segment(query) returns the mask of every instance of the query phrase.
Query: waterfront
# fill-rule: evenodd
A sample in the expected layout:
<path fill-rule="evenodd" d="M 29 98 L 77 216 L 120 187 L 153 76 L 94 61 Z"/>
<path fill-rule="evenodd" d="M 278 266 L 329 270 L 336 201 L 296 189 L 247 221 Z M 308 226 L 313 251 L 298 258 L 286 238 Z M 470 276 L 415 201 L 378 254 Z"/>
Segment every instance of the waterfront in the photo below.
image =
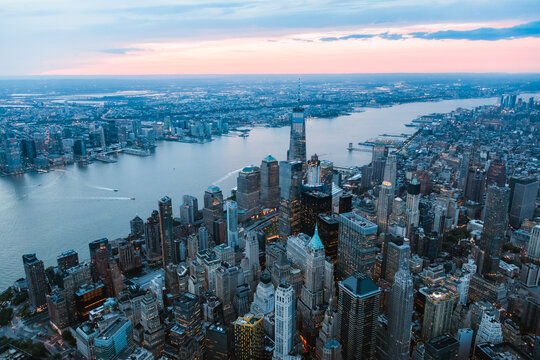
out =
<path fill-rule="evenodd" d="M 55 264 L 56 256 L 61 252 L 72 248 L 78 251 L 82 260 L 88 258 L 88 242 L 101 237 L 116 238 L 129 234 L 129 221 L 137 214 L 145 220 L 156 207 L 158 199 L 164 195 L 172 196 L 174 212 L 177 216 L 182 194 L 191 194 L 201 198 L 207 186 L 213 184 L 221 186 L 226 197 L 236 182 L 236 171 L 248 164 L 259 165 L 262 158 L 270 153 L 279 160 L 284 160 L 289 140 L 289 127 L 278 128 L 257 128 L 251 131 L 249 137 L 223 136 L 204 144 L 160 142 L 153 156 L 143 157 L 123 154 L 115 164 L 95 163 L 85 167 L 71 166 L 44 174 L 33 173 L 14 177 L 0 177 L 0 244 L 4 250 L 0 254 L 0 288 L 6 287 L 23 274 L 21 255 L 32 251 L 49 266 Z M 385 133 L 392 134 L 411 133 L 414 129 L 403 126 L 418 116 L 438 112 L 444 113 L 460 107 L 470 108 L 481 105 L 496 104 L 497 98 L 485 98 L 412 103 L 385 108 L 367 108 L 360 112 L 332 119 L 312 119 L 307 121 L 307 144 L 308 154 L 318 153 L 322 159 L 329 159 L 339 166 L 363 165 L 370 161 L 371 154 L 363 152 L 347 152 L 348 142 L 356 143 Z"/>

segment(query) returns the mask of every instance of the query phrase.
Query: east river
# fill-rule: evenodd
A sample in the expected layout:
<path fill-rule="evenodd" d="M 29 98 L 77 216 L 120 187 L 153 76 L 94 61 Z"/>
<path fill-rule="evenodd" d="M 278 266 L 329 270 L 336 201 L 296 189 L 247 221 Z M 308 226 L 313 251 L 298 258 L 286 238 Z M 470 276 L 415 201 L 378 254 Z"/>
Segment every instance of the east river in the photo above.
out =
<path fill-rule="evenodd" d="M 205 189 L 212 184 L 220 186 L 227 198 L 235 185 L 237 171 L 244 166 L 252 164 L 258 165 L 266 155 L 271 154 L 279 160 L 285 159 L 289 141 L 289 128 L 261 128 L 254 128 L 248 137 L 228 136 L 217 137 L 211 142 L 203 144 L 160 142 L 152 155 L 147 157 L 120 154 L 116 163 L 93 163 L 86 166 L 72 165 L 43 174 L 33 173 L 12 177 L 0 177 L 0 290 L 6 287 L 24 274 L 21 256 L 25 253 L 35 253 L 48 266 L 55 265 L 58 253 L 71 249 L 78 251 L 81 261 L 88 258 L 88 242 L 103 237 L 114 239 L 129 234 L 129 222 L 136 214 L 146 220 L 162 196 L 168 195 L 172 198 L 174 215 L 178 217 L 182 194 L 193 194 L 201 199 Z M 366 108 L 359 112 L 331 119 L 308 119 L 307 124 L 307 150 L 309 155 L 315 153 L 339 166 L 363 165 L 370 161 L 371 153 L 346 150 L 349 142 L 357 143 L 382 134 L 412 133 L 416 129 L 403 126 L 420 115 L 449 112 L 459 107 L 467 108 L 496 103 L 497 97 L 412 103 L 383 108 Z"/>

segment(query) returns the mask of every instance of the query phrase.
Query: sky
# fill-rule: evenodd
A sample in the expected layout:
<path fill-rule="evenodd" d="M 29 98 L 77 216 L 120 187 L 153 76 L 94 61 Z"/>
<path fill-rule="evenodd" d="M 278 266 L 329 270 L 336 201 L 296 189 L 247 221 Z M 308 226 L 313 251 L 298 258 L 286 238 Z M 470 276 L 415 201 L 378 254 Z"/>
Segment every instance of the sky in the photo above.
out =
<path fill-rule="evenodd" d="M 0 76 L 36 75 L 127 75 L 168 74 L 263 74 L 445 72 L 502 72 L 517 73 L 540 72 L 540 0 L 269 0 L 89 0 L 0 0 Z"/>

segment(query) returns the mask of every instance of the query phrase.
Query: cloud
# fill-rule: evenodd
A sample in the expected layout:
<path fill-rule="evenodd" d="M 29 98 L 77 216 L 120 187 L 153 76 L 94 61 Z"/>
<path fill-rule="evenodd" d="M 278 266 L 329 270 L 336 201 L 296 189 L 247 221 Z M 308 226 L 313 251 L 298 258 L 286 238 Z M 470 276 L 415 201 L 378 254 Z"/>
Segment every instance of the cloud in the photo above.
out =
<path fill-rule="evenodd" d="M 105 49 L 100 51 L 106 53 L 110 54 L 114 54 L 123 55 L 129 52 L 143 51 L 143 49 L 135 48 L 113 48 L 109 49 Z"/>
<path fill-rule="evenodd" d="M 418 38 L 432 40 L 454 39 L 459 40 L 469 40 L 473 41 L 480 40 L 493 41 L 507 39 L 515 39 L 529 37 L 540 37 L 540 21 L 536 21 L 505 28 L 498 28 L 486 27 L 469 30 L 448 30 L 432 32 L 415 32 L 408 34 L 413 37 Z"/>
<path fill-rule="evenodd" d="M 352 35 L 348 35 L 339 37 L 325 37 L 318 39 L 321 41 L 326 42 L 342 40 L 357 39 L 367 39 L 375 37 L 377 35 L 371 34 L 350 34 Z"/>

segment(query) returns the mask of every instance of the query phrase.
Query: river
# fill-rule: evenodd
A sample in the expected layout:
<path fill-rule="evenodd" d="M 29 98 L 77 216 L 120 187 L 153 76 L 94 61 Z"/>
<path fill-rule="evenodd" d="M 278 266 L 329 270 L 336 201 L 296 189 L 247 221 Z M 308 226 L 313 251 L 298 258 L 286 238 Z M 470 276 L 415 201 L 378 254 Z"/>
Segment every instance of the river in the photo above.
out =
<path fill-rule="evenodd" d="M 156 207 L 158 199 L 167 194 L 173 199 L 173 211 L 178 217 L 182 194 L 193 194 L 201 199 L 206 187 L 212 184 L 220 186 L 227 197 L 235 184 L 237 171 L 244 166 L 252 164 L 258 165 L 266 155 L 271 154 L 279 160 L 285 159 L 289 141 L 289 128 L 261 128 L 252 129 L 249 137 L 223 136 L 204 144 L 161 142 L 151 156 L 145 157 L 123 154 L 119 156 L 117 163 L 94 163 L 87 166 L 72 165 L 43 174 L 31 173 L 19 176 L 0 178 L 0 254 L 0 290 L 24 275 L 21 254 L 32 252 L 45 262 L 45 266 L 56 265 L 56 256 L 65 250 L 76 249 L 82 261 L 89 257 L 87 243 L 102 237 L 113 239 L 129 234 L 129 222 L 136 214 L 145 220 Z M 307 155 L 315 153 L 339 166 L 363 165 L 370 161 L 370 153 L 345 150 L 349 142 L 357 143 L 384 133 L 390 134 L 411 133 L 414 129 L 403 126 L 419 116 L 436 112 L 445 113 L 460 107 L 467 108 L 496 103 L 498 98 L 481 98 L 412 103 L 383 108 L 366 108 L 359 112 L 331 119 L 308 119 L 307 124 Z"/>

